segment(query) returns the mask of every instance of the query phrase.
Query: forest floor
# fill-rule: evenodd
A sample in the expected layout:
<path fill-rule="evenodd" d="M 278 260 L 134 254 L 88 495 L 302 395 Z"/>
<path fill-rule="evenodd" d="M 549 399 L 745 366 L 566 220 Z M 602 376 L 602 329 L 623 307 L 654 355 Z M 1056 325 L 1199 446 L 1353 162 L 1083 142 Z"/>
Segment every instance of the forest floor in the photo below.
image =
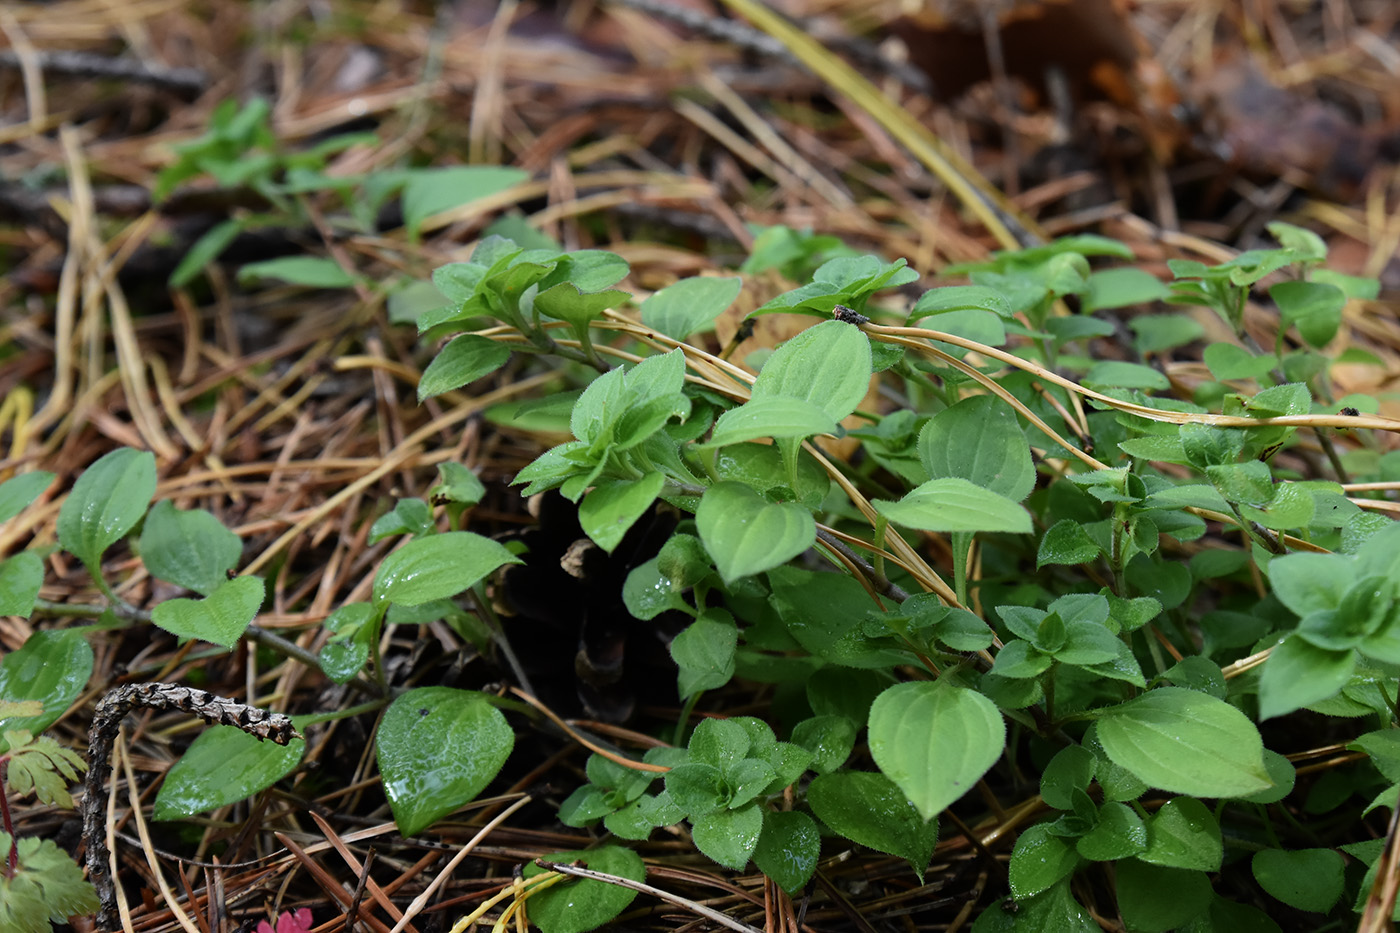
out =
<path fill-rule="evenodd" d="M 626 287 L 643 296 L 687 275 L 733 274 L 764 226 L 811 230 L 886 259 L 903 257 L 929 281 L 942 267 L 1065 234 L 1096 232 L 1127 243 L 1141 268 L 1163 276 L 1172 257 L 1215 262 L 1271 242 L 1264 225 L 1279 219 L 1318 231 L 1337 271 L 1381 280 L 1380 300 L 1347 319 L 1335 351 L 1361 346 L 1384 364 L 1335 367 L 1336 395 L 1373 395 L 1382 414 L 1400 415 L 1400 7 L 1389 0 L 1200 3 L 1187 0 L 1028 0 L 1004 11 L 953 1 L 909 19 L 891 1 L 787 0 L 773 4 L 847 69 L 814 70 L 719 1 L 311 0 L 276 3 L 62 0 L 0 9 L 0 423 L 5 471 L 47 469 L 59 477 L 40 505 L 0 528 L 0 552 L 52 540 L 61 492 L 103 453 L 124 445 L 156 454 L 159 498 L 208 509 L 243 541 L 242 571 L 268 580 L 258 639 L 226 652 L 149 627 L 115 626 L 94 641 L 94 673 L 50 734 L 81 750 L 96 701 L 119 682 L 177 681 L 295 715 L 351 708 L 361 698 L 293 658 L 320 650 L 332 611 L 362 598 L 392 541 L 370 541 L 370 525 L 400 498 L 428 495 L 445 460 L 466 465 L 487 489 L 466 527 L 499 538 L 537 527 L 538 516 L 508 483 L 559 435 L 526 429 L 500 412 L 552 385 L 553 373 L 523 357 L 466 391 L 418 403 L 414 389 L 431 355 L 408 321 L 434 268 L 466 257 L 485 230 L 536 231 L 568 249 L 610 249 L 631 264 Z M 318 932 L 347 929 L 352 900 L 362 928 L 386 933 L 464 842 L 526 790 L 538 798 L 490 831 L 409 927 L 444 931 L 538 854 L 585 847 L 592 836 L 560 825 L 554 809 L 582 780 L 582 750 L 521 718 L 515 755 L 481 801 L 410 840 L 398 836 L 367 748 L 373 716 L 343 718 L 313 730 L 301 768 L 269 792 L 188 821 L 138 827 L 137 817 L 199 725 L 180 713 L 141 717 L 122 741 L 130 775 L 115 797 L 116 846 L 133 930 L 223 933 L 309 907 Z M 964 834 L 946 832 L 922 887 L 899 859 L 869 851 L 828 865 L 795 911 L 755 875 L 722 871 L 672 835 L 642 845 L 651 883 L 770 931 L 965 929 L 992 869 Z M 513 165 L 529 179 L 487 200 L 417 218 L 410 234 L 402 211 L 284 185 L 300 169 L 352 180 L 405 166 Z M 511 672 L 443 621 L 396 627 L 382 646 L 390 678 L 503 690 Z M 670 670 L 632 665 L 610 705 L 580 699 L 565 670 L 553 693 L 561 715 L 625 742 L 615 718 L 643 733 L 680 717 Z M 306 254 L 332 258 L 350 287 L 309 288 L 238 273 L 246 264 Z M 56 553 L 46 564 L 44 605 L 91 605 L 99 596 L 77 562 Z M 741 297 L 718 323 L 713 350 L 726 346 L 745 313 L 794 285 L 771 272 L 745 276 Z M 114 549 L 106 566 L 125 603 L 141 607 L 176 594 Z M 618 928 L 686 930 L 698 921 L 685 907 L 640 899 Z M 571 636 L 506 617 L 521 658 L 576 650 Z M 48 807 L 18 808 L 17 830 L 77 842 L 75 817 Z M 17 651 L 36 630 L 68 624 L 59 611 L 0 619 L 0 651 Z M 734 684 L 705 698 L 705 711 L 763 710 L 768 694 Z M 777 315 L 729 354 L 738 362 L 803 327 Z M 239 126 L 224 101 L 266 101 L 266 131 Z M 232 218 L 215 262 L 189 264 L 190 248 Z M 1177 356 L 1170 375 L 1189 380 L 1204 364 Z M 617 594 L 553 593 L 560 607 Z"/>

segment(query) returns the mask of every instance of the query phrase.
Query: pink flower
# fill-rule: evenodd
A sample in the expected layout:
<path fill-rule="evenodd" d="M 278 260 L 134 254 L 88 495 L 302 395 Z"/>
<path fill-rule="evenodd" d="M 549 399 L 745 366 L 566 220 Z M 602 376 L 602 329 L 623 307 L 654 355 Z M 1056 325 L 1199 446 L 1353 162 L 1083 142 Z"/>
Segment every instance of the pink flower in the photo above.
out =
<path fill-rule="evenodd" d="M 309 933 L 313 923 L 311 911 L 305 907 L 294 911 L 283 912 L 277 920 L 275 933 Z M 256 928 L 256 933 L 274 933 L 272 926 L 266 921 L 261 921 Z"/>

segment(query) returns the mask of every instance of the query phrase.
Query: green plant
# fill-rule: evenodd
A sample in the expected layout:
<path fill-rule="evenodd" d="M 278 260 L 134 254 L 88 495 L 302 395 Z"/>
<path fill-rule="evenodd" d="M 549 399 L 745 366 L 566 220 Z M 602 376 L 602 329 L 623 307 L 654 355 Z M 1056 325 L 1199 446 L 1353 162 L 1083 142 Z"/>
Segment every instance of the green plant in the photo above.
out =
<path fill-rule="evenodd" d="M 416 239 L 425 219 L 523 182 L 528 175 L 519 169 L 491 166 L 386 169 L 359 176 L 329 173 L 329 158 L 353 146 L 379 142 L 375 133 L 352 133 L 333 136 L 303 150 L 294 150 L 279 140 L 271 123 L 271 105 L 259 96 L 242 103 L 227 99 L 214 110 L 204 135 L 174 147 L 176 159 L 160 172 L 153 190 L 155 200 L 167 199 L 183 184 L 206 175 L 240 205 L 232 217 L 213 226 L 188 248 L 169 280 L 177 288 L 190 283 L 241 234 L 255 230 L 311 227 L 313 215 L 305 199 L 319 195 L 329 195 L 328 229 L 365 233 L 375 230 L 378 211 L 393 198 L 400 198 L 403 220 L 410 236 Z M 241 282 L 273 280 L 320 288 L 348 288 L 358 282 L 353 272 L 329 257 L 295 255 L 246 264 L 238 271 Z"/>
<path fill-rule="evenodd" d="M 80 756 L 46 736 L 35 737 L 25 730 L 15 729 L 3 732 L 6 749 L 0 753 L 0 816 L 3 827 L 0 836 L 0 927 L 20 933 L 48 933 L 53 923 L 66 923 L 72 917 L 90 913 L 98 907 L 95 891 L 71 857 L 52 840 L 16 836 L 9 803 L 10 792 L 22 797 L 33 793 L 42 804 L 70 809 L 74 806 L 66 786 L 86 767 Z M 33 701 L 18 702 L 0 701 L 0 716 L 22 716 L 42 713 L 41 705 Z"/>
<path fill-rule="evenodd" d="M 1254 284 L 1297 267 L 1313 282 L 1328 278 L 1304 232 L 1279 226 L 1283 247 L 1263 258 L 1179 271 L 1187 278 L 1168 287 L 1130 267 L 1091 269 L 1090 257 L 1128 257 L 1121 243 L 1081 236 L 964 268 L 973 284 L 931 288 L 904 315 L 885 309 L 878 294 L 917 278 L 904 262 L 839 254 L 756 313 L 797 312 L 822 319 L 772 351 L 757 376 L 705 350 L 698 338 L 738 295 L 738 279 L 687 278 L 637 303 L 640 321 L 621 314 L 628 263 L 611 253 L 485 238 L 468 261 L 441 267 L 432 278 L 447 304 L 414 315 L 425 340 L 445 340 L 418 387 L 422 399 L 464 387 L 523 353 L 551 361 L 574 386 L 525 410 L 515 403 L 489 415 L 510 422 L 562 412 L 573 439 L 544 452 L 515 478 L 527 495 L 554 489 L 577 505 L 584 532 L 606 553 L 650 510 L 673 509 L 681 521 L 659 553 L 630 572 L 622 597 L 639 624 L 671 609 L 692 619 L 671 644 L 683 713 L 670 743 L 636 758 L 597 746 L 559 818 L 631 841 L 683 823 L 698 851 L 732 870 L 753 863 L 791 893 L 810 883 L 830 837 L 897 855 L 921 878 L 937 845 L 941 820 L 972 788 L 1014 787 L 1019 774 L 1039 772 L 1039 795 L 1016 808 L 1020 829 L 1001 891 L 1018 909 L 984 909 L 975 930 L 1093 930 L 1076 878 L 1100 879 L 1131 930 L 1274 928 L 1253 901 L 1324 913 L 1367 899 L 1369 880 L 1345 877 L 1343 854 L 1374 866 L 1383 842 L 1297 827 L 1280 806 L 1296 779 L 1291 761 L 1264 741 L 1256 722 L 1313 713 L 1358 719 L 1347 785 L 1392 807 L 1400 772 L 1394 713 L 1400 649 L 1396 526 L 1344 494 L 1344 471 L 1379 480 L 1395 464 L 1361 440 L 1339 453 L 1325 431 L 1395 427 L 1349 410 L 1363 400 L 1330 398 L 1320 322 L 1332 304 L 1302 305 L 1282 281 L 1268 289 L 1280 312 L 1274 354 L 1236 343 L 1207 346 L 1205 357 L 1245 361 L 1183 399 L 1163 373 L 1145 362 L 1094 359 L 1090 342 L 1117 331 L 1100 313 L 1177 294 L 1208 301 L 1233 321 Z M 485 490 L 468 470 L 445 464 L 430 501 L 405 498 L 373 525 L 373 539 L 405 538 L 377 568 L 370 600 L 337 609 L 318 662 L 328 676 L 377 693 L 377 753 L 387 798 L 402 832 L 414 833 L 477 796 L 507 760 L 514 736 L 496 697 L 438 686 L 391 692 L 378 651 L 383 625 L 445 619 L 472 640 L 510 652 L 509 632 L 491 613 L 485 580 L 517 557 L 500 544 L 456 527 Z M 149 504 L 155 484 L 151 455 L 119 450 L 88 468 L 59 514 L 59 544 L 88 566 L 120 624 L 145 623 L 226 646 L 249 633 L 263 593 L 257 577 L 227 578 L 239 555 L 212 515 Z M 200 811 L 274 783 L 297 763 L 286 750 L 249 744 L 256 780 L 219 793 L 196 747 L 170 773 L 155 806 L 166 819 Z M 121 603 L 101 577 L 101 555 L 144 520 L 137 548 L 151 573 L 204 595 L 139 612 Z M 516 890 L 515 905 L 564 897 L 588 910 L 532 913 L 546 933 L 575 933 L 606 921 L 630 901 L 597 882 L 550 877 Z M 783 700 L 782 730 L 753 717 L 706 718 L 691 730 L 692 712 L 736 678 L 768 685 Z M 71 628 L 25 645 L 69 670 L 62 684 L 23 683 L 19 696 L 74 697 L 84 682 L 82 636 Z M 1130 322 L 1145 361 L 1203 333 L 1190 317 L 1140 315 Z M 599 872 L 640 883 L 640 859 L 613 845 L 590 851 Z M 818 251 L 795 235 L 768 238 L 789 263 Z M 1307 344 L 1297 365 L 1275 365 L 1292 325 Z M 854 437 L 863 455 L 838 460 L 818 439 Z M 924 539 L 950 550 L 950 580 L 925 558 Z M 32 560 L 19 553 L 0 572 L 33 582 Z M 897 405 L 876 411 L 866 399 L 874 377 Z M 1333 478 L 1302 445 L 1301 433 L 1317 436 Z M 49 482 L 19 477 L 30 499 Z M 27 614 L 36 604 L 27 587 L 16 604 Z"/>

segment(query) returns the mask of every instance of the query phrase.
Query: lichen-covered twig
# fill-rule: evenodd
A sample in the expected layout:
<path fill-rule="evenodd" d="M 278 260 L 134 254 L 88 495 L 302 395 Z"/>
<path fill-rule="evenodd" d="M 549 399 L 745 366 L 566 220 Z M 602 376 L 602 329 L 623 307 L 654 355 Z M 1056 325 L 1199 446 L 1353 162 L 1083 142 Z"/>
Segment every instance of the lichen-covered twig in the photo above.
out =
<path fill-rule="evenodd" d="M 108 867 L 109 853 L 106 842 L 106 795 L 103 789 L 112 770 L 110 757 L 116 733 L 125 714 L 139 708 L 186 711 L 210 723 L 232 726 L 258 738 L 284 745 L 301 736 L 295 729 L 290 717 L 244 704 L 197 689 L 167 683 L 144 683 L 121 686 L 111 691 L 99 702 L 89 733 L 89 760 L 82 808 L 84 837 L 89 878 L 96 888 L 100 906 L 98 917 L 99 929 L 109 931 L 118 929 L 120 921 L 116 901 L 115 882 Z"/>

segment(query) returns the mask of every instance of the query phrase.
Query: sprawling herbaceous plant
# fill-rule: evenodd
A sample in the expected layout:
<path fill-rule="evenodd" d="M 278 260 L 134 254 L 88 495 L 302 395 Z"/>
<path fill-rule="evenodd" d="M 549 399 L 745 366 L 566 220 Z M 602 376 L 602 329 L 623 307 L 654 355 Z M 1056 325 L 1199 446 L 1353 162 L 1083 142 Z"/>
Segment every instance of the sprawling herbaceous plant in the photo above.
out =
<path fill-rule="evenodd" d="M 626 577 L 622 597 L 636 627 L 672 612 L 690 620 L 670 643 L 681 719 L 641 756 L 591 741 L 585 783 L 562 797 L 559 819 L 608 839 L 529 869 L 512 897 L 546 933 L 578 933 L 609 921 L 637 892 L 564 872 L 575 859 L 606 877 L 644 881 L 644 863 L 626 844 L 678 826 L 701 854 L 735 872 L 753 865 L 789 894 L 805 890 L 837 839 L 898 857 L 922 880 L 942 836 L 986 850 L 1013 845 L 993 909 L 983 909 L 974 930 L 1096 930 L 1082 892 L 1106 885 L 1130 930 L 1274 929 L 1259 903 L 1327 914 L 1345 894 L 1364 904 L 1385 842 L 1362 830 L 1302 827 L 1289 804 L 1301 738 L 1259 725 L 1321 714 L 1340 723 L 1355 754 L 1335 766 L 1373 808 L 1394 806 L 1400 754 L 1393 720 L 1400 655 L 1400 527 L 1341 484 L 1394 478 L 1400 464 L 1372 435 L 1397 428 L 1369 399 L 1331 397 L 1329 345 L 1348 299 L 1374 297 L 1375 283 L 1330 273 L 1316 236 L 1274 224 L 1280 245 L 1216 266 L 1174 262 L 1169 284 L 1130 266 L 1127 248 L 1103 237 L 1077 236 L 953 270 L 969 283 L 929 289 L 904 313 L 877 295 L 916 281 L 913 269 L 781 227 L 762 232 L 743 272 L 772 267 L 811 280 L 756 309 L 813 318 L 749 370 L 710 350 L 704 335 L 741 292 L 739 277 L 686 278 L 639 301 L 617 286 L 629 272 L 620 255 L 487 237 L 469 258 L 432 276 L 444 303 L 415 311 L 417 328 L 437 350 L 419 385 L 420 399 L 457 391 L 523 354 L 551 360 L 558 393 L 488 414 L 568 434 L 515 477 L 523 495 L 554 491 L 576 505 L 581 530 L 606 554 L 658 508 L 679 516 L 673 533 Z M 459 527 L 486 490 L 467 468 L 446 462 L 428 500 L 404 499 L 373 525 L 372 540 L 403 539 L 376 570 L 370 599 L 337 608 L 317 662 L 327 676 L 378 698 L 328 717 L 383 710 L 374 742 L 385 795 L 403 834 L 417 833 L 482 793 L 510 756 L 515 733 L 504 712 L 539 700 L 427 685 L 396 691 L 379 656 L 383 626 L 446 618 L 512 657 L 512 627 L 489 612 L 491 575 L 522 558 L 500 543 Z M 264 587 L 258 576 L 236 575 L 238 541 L 206 513 L 156 503 L 150 454 L 113 452 L 82 475 L 59 516 L 59 544 L 92 571 L 118 618 L 225 646 L 252 634 Z M 154 802 L 157 819 L 181 819 L 264 789 L 292 771 L 303 752 L 216 727 L 203 735 L 170 772 Z M 101 553 L 139 527 L 138 552 L 151 574 L 199 594 L 135 613 L 102 580 Z M 73 669 L 61 682 L 23 683 L 24 662 L 7 658 L 0 676 L 56 717 L 87 683 L 71 630 L 25 646 Z M 1186 388 L 1156 364 L 1205 335 L 1199 319 L 1179 311 L 1125 312 L 1157 302 L 1214 309 L 1237 338 L 1207 345 L 1200 380 Z M 693 713 L 736 679 L 768 686 L 772 715 L 694 718 Z M 5 563 L 7 611 L 28 616 L 38 595 L 39 559 L 25 551 Z M 1262 282 L 1278 314 L 1269 347 L 1244 328 L 1245 307 Z M 1117 333 L 1137 359 L 1094 359 L 1094 340 Z M 23 476 L 0 487 L 21 509 L 43 489 Z M 229 754 L 249 763 L 237 788 L 215 779 Z"/>

